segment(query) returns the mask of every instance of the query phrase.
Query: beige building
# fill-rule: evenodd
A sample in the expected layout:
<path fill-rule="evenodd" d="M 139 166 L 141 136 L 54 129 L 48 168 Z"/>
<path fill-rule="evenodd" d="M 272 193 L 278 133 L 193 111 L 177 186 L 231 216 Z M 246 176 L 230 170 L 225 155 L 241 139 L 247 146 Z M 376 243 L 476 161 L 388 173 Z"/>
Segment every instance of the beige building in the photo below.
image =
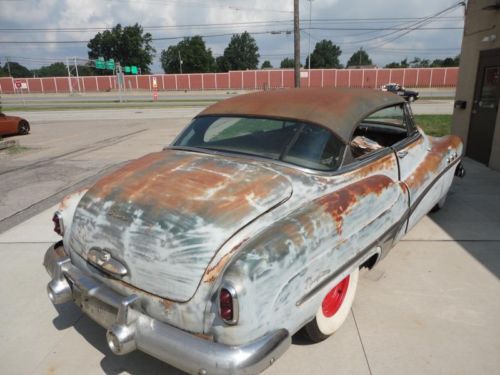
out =
<path fill-rule="evenodd" d="M 466 146 L 466 156 L 487 165 L 496 170 L 500 170 L 500 113 L 499 109 L 500 91 L 500 0 L 469 0 L 466 7 L 465 24 L 462 44 L 459 75 L 453 119 L 452 132 L 459 135 L 464 139 Z"/>

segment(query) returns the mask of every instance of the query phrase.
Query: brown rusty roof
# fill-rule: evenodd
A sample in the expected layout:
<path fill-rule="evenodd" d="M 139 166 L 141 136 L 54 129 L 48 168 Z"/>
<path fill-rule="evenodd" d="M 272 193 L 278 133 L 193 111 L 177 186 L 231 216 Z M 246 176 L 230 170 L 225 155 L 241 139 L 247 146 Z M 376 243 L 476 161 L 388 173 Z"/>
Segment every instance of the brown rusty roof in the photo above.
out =
<path fill-rule="evenodd" d="M 300 88 L 302 89 L 292 89 L 258 92 L 236 96 L 217 103 L 205 109 L 197 116 L 216 115 L 239 115 L 290 119 L 319 124 L 332 130 L 347 143 L 356 124 L 367 115 L 380 108 L 400 103 L 404 103 L 404 99 L 394 94 L 370 89 L 336 89 L 332 88 L 312 89 Z"/>

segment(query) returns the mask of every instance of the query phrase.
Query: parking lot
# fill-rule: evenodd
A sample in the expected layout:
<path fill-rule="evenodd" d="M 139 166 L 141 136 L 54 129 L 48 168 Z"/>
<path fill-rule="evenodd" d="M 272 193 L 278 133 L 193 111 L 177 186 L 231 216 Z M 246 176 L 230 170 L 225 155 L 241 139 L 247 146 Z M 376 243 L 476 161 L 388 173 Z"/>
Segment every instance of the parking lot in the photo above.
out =
<path fill-rule="evenodd" d="M 498 319 L 500 312 L 500 174 L 472 161 L 466 160 L 467 177 L 462 180 L 456 180 L 444 209 L 423 219 L 392 251 L 386 259 L 370 272 L 363 271 L 352 311 L 345 325 L 331 338 L 319 344 L 308 344 L 297 335 L 291 348 L 265 374 L 494 374 L 500 367 L 500 327 Z M 30 120 L 33 129 L 29 136 L 16 137 L 26 149 L 15 155 L 0 154 L 0 257 L 0 295 L 4 298 L 0 307 L 0 372 L 7 374 L 127 374 L 175 374 L 179 371 L 139 351 L 122 357 L 114 356 L 107 347 L 104 330 L 85 316 L 71 303 L 55 308 L 46 297 L 45 287 L 49 279 L 41 263 L 45 249 L 58 238 L 52 231 L 51 217 L 56 203 L 67 193 L 92 184 L 98 177 L 113 170 L 129 160 L 165 147 L 202 107 L 183 108 L 28 112 L 20 114 Z M 452 102 L 436 103 L 415 103 L 414 113 L 449 113 Z"/>

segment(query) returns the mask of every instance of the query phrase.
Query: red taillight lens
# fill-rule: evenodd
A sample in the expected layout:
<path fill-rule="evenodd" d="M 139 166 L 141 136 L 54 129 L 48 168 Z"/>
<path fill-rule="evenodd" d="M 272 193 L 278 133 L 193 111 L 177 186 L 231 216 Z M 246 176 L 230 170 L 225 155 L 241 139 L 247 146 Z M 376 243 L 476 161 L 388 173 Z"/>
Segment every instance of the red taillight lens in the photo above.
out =
<path fill-rule="evenodd" d="M 54 230 L 58 235 L 63 236 L 63 230 L 64 230 L 62 221 L 62 217 L 60 213 L 58 212 L 56 212 L 53 217 L 52 220 L 54 224 Z"/>
<path fill-rule="evenodd" d="M 227 289 L 223 288 L 222 288 L 219 295 L 220 310 L 220 314 L 222 319 L 229 322 L 233 321 L 234 315 L 233 302 L 233 298 L 231 294 Z"/>

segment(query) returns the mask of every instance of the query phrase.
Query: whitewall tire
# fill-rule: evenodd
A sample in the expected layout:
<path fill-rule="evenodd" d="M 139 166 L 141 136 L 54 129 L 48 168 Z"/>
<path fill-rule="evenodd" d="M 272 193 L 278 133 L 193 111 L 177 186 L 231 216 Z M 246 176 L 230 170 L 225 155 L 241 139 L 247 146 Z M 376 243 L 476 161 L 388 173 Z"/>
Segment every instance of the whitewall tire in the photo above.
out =
<path fill-rule="evenodd" d="M 324 297 L 314 319 L 305 326 L 305 332 L 309 339 L 314 342 L 319 342 L 329 337 L 337 331 L 348 317 L 355 296 L 359 275 L 359 269 L 356 268 L 353 272 L 332 288 Z"/>

